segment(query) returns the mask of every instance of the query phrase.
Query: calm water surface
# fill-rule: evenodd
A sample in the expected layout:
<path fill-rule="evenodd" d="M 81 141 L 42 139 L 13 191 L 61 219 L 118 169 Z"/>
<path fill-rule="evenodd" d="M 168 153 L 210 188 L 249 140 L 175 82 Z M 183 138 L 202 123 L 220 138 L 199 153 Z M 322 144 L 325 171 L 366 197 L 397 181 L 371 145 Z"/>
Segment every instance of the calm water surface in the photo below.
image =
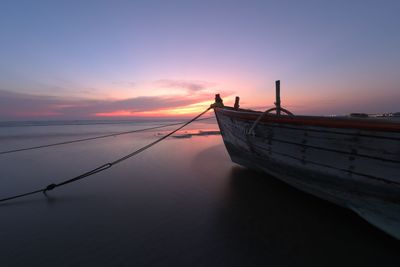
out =
<path fill-rule="evenodd" d="M 216 135 L 199 136 L 194 135 L 189 138 L 171 138 L 145 152 L 106 171 L 81 181 L 53 190 L 47 198 L 40 194 L 9 202 L 0 205 L 0 266 L 310 266 L 400 266 L 400 243 L 371 226 L 351 212 L 298 191 L 269 176 L 255 172 L 231 163 L 220 136 Z M 152 141 L 172 128 L 133 134 L 38 150 L 0 156 L 0 197 L 40 188 L 52 182 L 57 182 L 70 178 L 106 162 L 112 161 Z M 128 124 L 64 125 L 24 127 L 0 127 L 0 151 L 4 150 L 149 127 L 156 124 L 148 122 Z M 214 122 L 198 122 L 178 134 L 196 133 L 200 130 L 218 130 Z"/>

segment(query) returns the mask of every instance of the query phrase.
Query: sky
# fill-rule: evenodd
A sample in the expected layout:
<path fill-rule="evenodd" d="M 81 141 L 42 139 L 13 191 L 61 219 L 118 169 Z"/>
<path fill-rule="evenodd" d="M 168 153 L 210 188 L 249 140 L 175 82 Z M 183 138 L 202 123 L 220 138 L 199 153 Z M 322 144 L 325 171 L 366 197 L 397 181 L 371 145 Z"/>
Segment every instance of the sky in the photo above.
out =
<path fill-rule="evenodd" d="M 221 1 L 217 0 L 187 1 L 86 1 L 60 0 L 44 1 L 0 0 L 0 120 L 87 119 L 190 116 L 203 110 L 212 103 L 215 93 L 220 93 L 226 105 L 233 105 L 234 97 L 241 96 L 241 107 L 263 110 L 273 105 L 275 95 L 274 80 L 281 80 L 282 105 L 296 114 L 328 115 L 355 112 L 378 113 L 400 111 L 400 5 L 400 1 L 381 0 L 294 1 Z"/>

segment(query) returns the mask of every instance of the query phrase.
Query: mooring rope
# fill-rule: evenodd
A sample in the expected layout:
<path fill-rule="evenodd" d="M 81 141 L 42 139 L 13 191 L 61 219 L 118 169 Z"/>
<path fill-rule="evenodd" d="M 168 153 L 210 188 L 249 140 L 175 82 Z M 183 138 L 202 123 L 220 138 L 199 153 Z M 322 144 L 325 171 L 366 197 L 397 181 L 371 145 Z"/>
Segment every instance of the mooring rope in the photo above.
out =
<path fill-rule="evenodd" d="M 91 137 L 79 139 L 71 140 L 55 143 L 41 145 L 35 146 L 16 149 L 8 150 L 4 151 L 0 151 L 0 155 L 8 154 L 25 151 L 46 148 L 50 147 L 63 145 L 75 143 L 87 141 L 111 137 L 122 135 L 151 130 L 163 128 L 173 126 L 184 124 L 186 122 L 181 122 L 177 123 L 174 123 L 161 125 L 152 127 L 134 130 L 116 133 L 110 134 Z M 205 118 L 199 120 L 206 120 L 214 117 L 208 117 L 210 118 Z"/>
<path fill-rule="evenodd" d="M 72 178 L 59 183 L 52 183 L 41 189 L 21 194 L 1 199 L 0 198 L 0 203 L 5 201 L 23 197 L 26 196 L 31 195 L 42 192 L 46 195 L 46 192 L 54 189 L 54 188 L 62 186 L 90 176 L 108 169 L 115 165 L 132 157 L 148 149 L 158 143 L 162 141 L 175 133 L 189 124 L 193 122 L 209 111 L 213 107 L 211 106 L 201 113 L 185 123 L 176 129 L 156 140 L 140 148 L 135 151 L 124 156 L 111 162 L 104 164 L 89 171 Z"/>

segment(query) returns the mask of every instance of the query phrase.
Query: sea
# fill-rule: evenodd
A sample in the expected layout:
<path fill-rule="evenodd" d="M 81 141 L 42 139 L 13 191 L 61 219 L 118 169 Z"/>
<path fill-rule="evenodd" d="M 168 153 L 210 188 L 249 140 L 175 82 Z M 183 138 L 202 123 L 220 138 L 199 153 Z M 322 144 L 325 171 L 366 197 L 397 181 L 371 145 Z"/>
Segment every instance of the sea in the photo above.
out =
<path fill-rule="evenodd" d="M 104 171 L 50 191 L 45 195 L 41 193 L 0 203 L 0 266 L 400 266 L 400 245 L 398 241 L 372 226 L 352 212 L 297 190 L 272 177 L 232 163 L 226 150 L 215 119 L 209 118 L 192 124 L 147 150 Z M 0 122 L 0 198 L 40 189 L 51 183 L 59 183 L 128 154 L 166 135 L 179 126 L 174 126 L 32 150 L 1 154 L 6 151 L 119 133 L 179 122 L 173 121 L 148 120 L 144 121 L 72 121 Z"/>

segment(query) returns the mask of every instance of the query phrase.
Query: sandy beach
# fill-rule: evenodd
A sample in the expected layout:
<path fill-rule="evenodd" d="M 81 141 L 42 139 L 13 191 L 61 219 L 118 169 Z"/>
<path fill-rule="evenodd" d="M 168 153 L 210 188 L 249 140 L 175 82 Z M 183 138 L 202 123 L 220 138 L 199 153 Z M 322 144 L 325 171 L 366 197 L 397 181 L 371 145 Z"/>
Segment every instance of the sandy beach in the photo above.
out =
<path fill-rule="evenodd" d="M 367 223 L 351 212 L 296 190 L 277 180 L 264 174 L 252 171 L 231 163 L 220 136 L 213 131 L 219 130 L 214 121 L 196 123 L 164 142 L 132 159 L 104 172 L 50 192 L 48 198 L 40 194 L 1 204 L 0 238 L 2 242 L 0 253 L 2 266 L 111 266 L 262 266 L 269 265 L 292 266 L 306 266 L 312 264 L 323 266 L 353 265 L 358 266 L 396 266 L 400 259 L 398 242 Z M 3 155 L 0 159 L 2 185 L 0 189 L 1 196 L 32 190 L 48 184 L 66 179 L 130 152 L 168 132 L 172 128 L 133 134 L 39 150 Z M 146 127 L 153 124 L 136 124 L 71 126 L 1 127 L 0 134 L 2 149 L 40 144 Z M 206 135 L 199 131 L 211 131 Z"/>

